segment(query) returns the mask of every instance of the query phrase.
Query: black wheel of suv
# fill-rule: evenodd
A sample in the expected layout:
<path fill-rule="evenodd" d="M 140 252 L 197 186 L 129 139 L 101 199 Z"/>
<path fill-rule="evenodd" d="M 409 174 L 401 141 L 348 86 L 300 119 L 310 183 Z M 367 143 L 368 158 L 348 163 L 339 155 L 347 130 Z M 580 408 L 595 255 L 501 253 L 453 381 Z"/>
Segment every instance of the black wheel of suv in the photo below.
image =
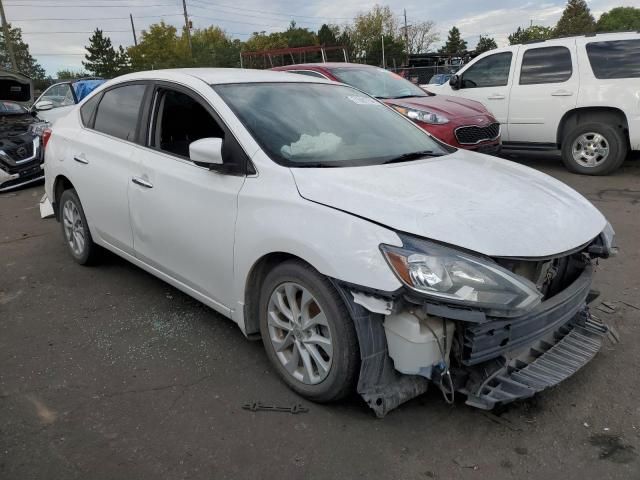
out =
<path fill-rule="evenodd" d="M 63 192 L 59 201 L 59 217 L 62 227 L 64 239 L 69 251 L 76 262 L 83 265 L 94 263 L 97 258 L 99 247 L 93 241 L 89 230 L 88 225 L 79 197 L 74 189 L 68 189 Z"/>
<path fill-rule="evenodd" d="M 606 175 L 614 171 L 621 166 L 627 155 L 628 148 L 626 139 L 622 131 L 616 126 L 598 122 L 580 123 L 565 136 L 562 147 L 562 159 L 565 166 L 572 172 L 587 175 Z"/>
<path fill-rule="evenodd" d="M 296 392 L 312 401 L 323 402 L 338 400 L 352 391 L 359 369 L 359 351 L 356 333 L 352 320 L 339 294 L 325 277 L 304 262 L 291 260 L 280 264 L 268 274 L 261 288 L 259 304 L 260 320 L 260 330 L 267 356 L 285 383 Z"/>

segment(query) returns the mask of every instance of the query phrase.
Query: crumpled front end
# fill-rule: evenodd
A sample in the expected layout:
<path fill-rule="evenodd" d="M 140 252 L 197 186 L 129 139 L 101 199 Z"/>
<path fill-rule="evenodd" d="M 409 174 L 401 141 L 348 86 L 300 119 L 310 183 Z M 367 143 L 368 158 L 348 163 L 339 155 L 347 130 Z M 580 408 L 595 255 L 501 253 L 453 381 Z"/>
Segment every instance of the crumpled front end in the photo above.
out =
<path fill-rule="evenodd" d="M 526 312 L 515 315 L 496 315 L 494 311 L 434 300 L 405 287 L 390 294 L 375 292 L 336 282 L 354 318 L 360 342 L 362 363 L 358 391 L 379 417 L 402 403 L 426 391 L 429 384 L 436 384 L 450 403 L 457 395 L 464 395 L 468 405 L 487 410 L 521 399 L 527 398 L 570 377 L 593 358 L 601 346 L 607 327 L 591 316 L 588 305 L 597 295 L 591 289 L 594 265 L 597 258 L 606 257 L 614 252 L 611 236 L 605 232 L 584 247 L 557 257 L 542 259 L 494 259 L 496 264 L 528 280 L 540 293 L 541 301 Z"/>

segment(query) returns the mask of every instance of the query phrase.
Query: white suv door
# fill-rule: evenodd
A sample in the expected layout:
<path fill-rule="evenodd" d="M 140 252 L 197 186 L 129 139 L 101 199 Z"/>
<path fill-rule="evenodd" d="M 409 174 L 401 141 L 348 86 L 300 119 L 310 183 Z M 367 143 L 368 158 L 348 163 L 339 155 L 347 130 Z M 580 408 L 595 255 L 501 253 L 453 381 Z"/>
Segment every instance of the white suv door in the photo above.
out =
<path fill-rule="evenodd" d="M 502 141 L 509 141 L 510 133 L 507 125 L 509 112 L 509 92 L 512 86 L 513 72 L 517 47 L 513 51 L 503 51 L 487 55 L 477 60 L 459 74 L 459 89 L 452 91 L 448 83 L 443 87 L 444 93 L 449 93 L 478 101 L 487 107 L 502 126 Z"/>
<path fill-rule="evenodd" d="M 508 128 L 509 128 L 509 141 L 520 143 L 555 144 L 557 140 L 557 130 L 562 116 L 576 106 L 578 96 L 579 80 L 575 41 L 569 42 L 562 40 L 562 45 L 552 41 L 520 46 L 516 62 L 516 73 L 510 93 Z"/>
<path fill-rule="evenodd" d="M 222 138 L 225 163 L 244 154 L 230 132 L 220 121 L 204 99 L 185 87 L 161 84 L 157 86 L 153 96 L 153 105 L 145 147 L 137 148 L 135 155 L 140 161 L 129 180 L 130 188 L 130 207 L 135 253 L 137 258 L 171 279 L 190 289 L 193 295 L 214 308 L 229 307 L 232 303 L 234 237 L 238 195 L 246 176 L 239 172 L 217 172 L 196 164 L 189 157 L 189 144 L 203 138 Z"/>

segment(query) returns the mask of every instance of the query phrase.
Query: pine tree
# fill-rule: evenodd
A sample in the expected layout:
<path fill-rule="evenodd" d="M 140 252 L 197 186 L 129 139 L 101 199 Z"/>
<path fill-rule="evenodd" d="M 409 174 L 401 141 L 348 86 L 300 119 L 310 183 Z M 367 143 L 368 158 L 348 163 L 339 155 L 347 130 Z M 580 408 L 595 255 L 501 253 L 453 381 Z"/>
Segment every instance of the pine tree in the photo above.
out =
<path fill-rule="evenodd" d="M 440 53 L 452 54 L 456 54 L 464 52 L 467 50 L 467 43 L 461 37 L 460 32 L 458 28 L 454 26 L 449 32 L 447 40 L 444 46 L 440 49 Z"/>
<path fill-rule="evenodd" d="M 558 37 L 587 34 L 595 31 L 596 25 L 595 20 L 586 4 L 585 0 L 569 0 L 562 15 L 555 28 L 553 36 Z"/>
<path fill-rule="evenodd" d="M 480 54 L 490 50 L 496 49 L 497 45 L 494 39 L 490 37 L 481 35 L 480 36 L 478 43 L 475 50 L 476 54 Z"/>
<path fill-rule="evenodd" d="M 9 37 L 12 43 L 13 49 L 18 67 L 18 71 L 35 80 L 40 80 L 45 79 L 46 75 L 45 71 L 31 55 L 29 50 L 29 46 L 22 39 L 22 33 L 20 28 L 13 28 L 8 24 Z M 5 42 L 3 29 L 0 29 L 0 68 L 9 69 L 13 69 Z"/>
<path fill-rule="evenodd" d="M 104 36 L 102 30 L 97 28 L 89 40 L 90 44 L 85 47 L 87 53 L 85 56 L 86 61 L 81 62 L 84 68 L 92 74 L 100 77 L 111 78 L 119 74 L 119 56 L 113 46 L 109 37 Z"/>

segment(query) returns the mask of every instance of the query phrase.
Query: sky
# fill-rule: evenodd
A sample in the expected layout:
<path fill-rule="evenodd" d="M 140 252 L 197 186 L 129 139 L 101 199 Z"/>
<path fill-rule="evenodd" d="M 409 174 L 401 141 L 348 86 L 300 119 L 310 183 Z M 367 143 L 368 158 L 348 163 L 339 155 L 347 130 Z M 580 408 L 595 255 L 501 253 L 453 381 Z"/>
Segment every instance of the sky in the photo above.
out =
<path fill-rule="evenodd" d="M 8 22 L 23 29 L 23 38 L 30 46 L 31 53 L 52 77 L 61 69 L 79 71 L 89 37 L 95 28 L 102 28 L 115 45 L 129 46 L 133 44 L 129 13 L 133 15 L 137 35 L 150 25 L 161 20 L 179 27 L 183 25 L 182 0 L 2 0 Z M 389 6 L 402 22 L 405 8 L 408 24 L 429 20 L 434 21 L 443 41 L 452 25 L 456 25 L 472 49 L 481 34 L 494 37 L 500 47 L 507 44 L 507 36 L 521 26 L 527 27 L 531 23 L 552 27 L 561 15 L 566 0 L 527 1 L 523 0 L 460 0 L 452 1 L 398 0 L 381 0 L 380 4 Z M 255 31 L 275 31 L 285 29 L 291 20 L 295 20 L 298 26 L 316 30 L 324 23 L 343 25 L 350 22 L 357 14 L 369 10 L 374 3 L 360 0 L 210 0 L 186 0 L 189 16 L 195 28 L 218 25 L 233 37 L 245 40 Z M 586 0 L 596 19 L 605 11 L 618 6 L 640 6 L 640 0 Z"/>

